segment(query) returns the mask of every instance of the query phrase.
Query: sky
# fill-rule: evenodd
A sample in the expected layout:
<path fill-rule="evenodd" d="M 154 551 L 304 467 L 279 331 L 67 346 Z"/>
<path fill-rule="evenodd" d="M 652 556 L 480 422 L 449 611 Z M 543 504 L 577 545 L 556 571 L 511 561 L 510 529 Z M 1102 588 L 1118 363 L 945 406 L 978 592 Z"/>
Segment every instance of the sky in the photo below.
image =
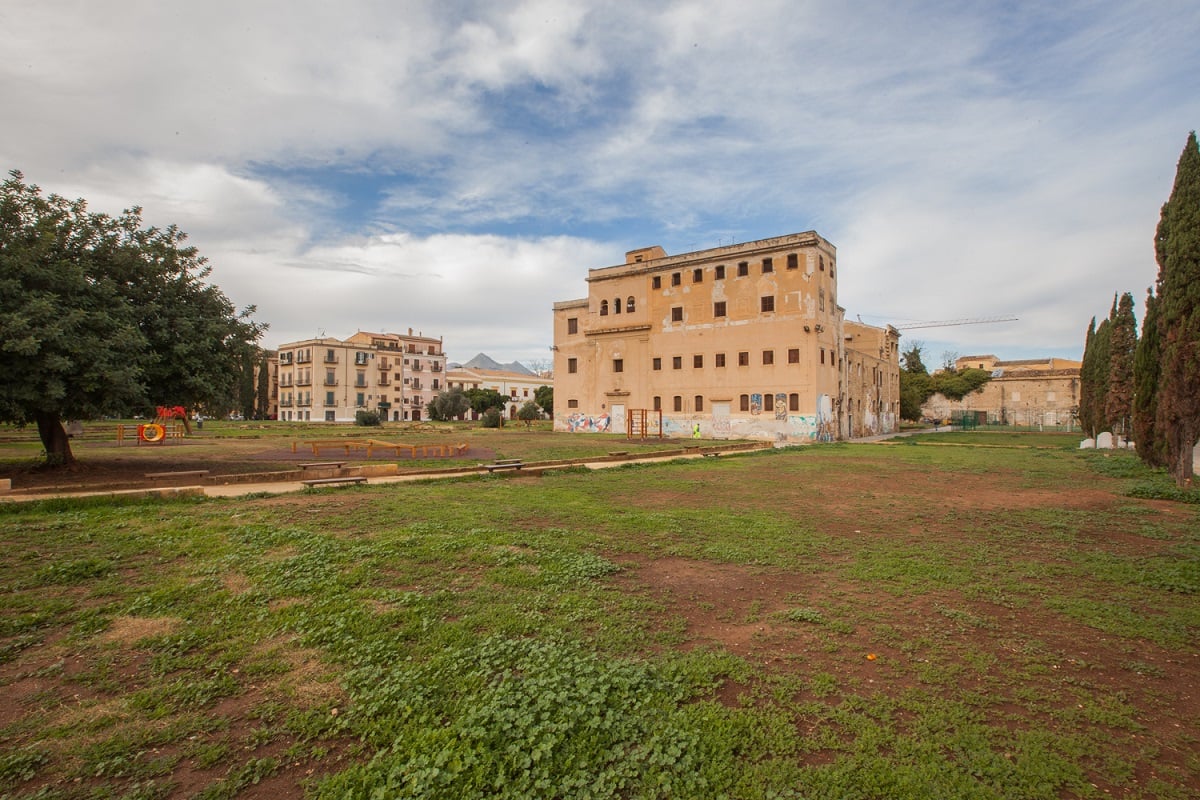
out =
<path fill-rule="evenodd" d="M 1189 131 L 1200 127 L 1200 7 L 1194 0 L 930 2 L 559 0 L 321 0 L 120 0 L 6 0 L 0 9 L 0 166 L 53 193 L 84 198 L 98 212 L 141 206 L 146 225 L 178 225 L 211 263 L 211 278 L 239 309 L 254 304 L 266 347 L 319 335 L 346 338 L 361 329 L 441 336 L 451 362 L 485 352 L 497 360 L 549 365 L 553 302 L 587 296 L 587 270 L 623 263 L 625 251 L 660 244 L 671 255 L 814 229 L 838 248 L 839 300 L 849 318 L 881 326 L 1014 316 L 1018 321 L 903 329 L 902 350 L 920 342 L 928 365 L 952 355 L 993 354 L 1003 359 L 1081 356 L 1088 320 L 1107 315 L 1115 293 L 1132 292 L 1140 310 L 1156 275 L 1152 237 Z"/>

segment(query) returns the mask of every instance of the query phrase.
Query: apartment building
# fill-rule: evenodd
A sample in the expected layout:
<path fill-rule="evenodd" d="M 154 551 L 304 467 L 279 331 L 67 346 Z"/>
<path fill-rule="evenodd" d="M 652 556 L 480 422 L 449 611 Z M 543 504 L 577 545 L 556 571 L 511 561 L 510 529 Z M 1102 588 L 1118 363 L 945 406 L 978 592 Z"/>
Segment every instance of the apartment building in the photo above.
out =
<path fill-rule="evenodd" d="M 1002 360 L 991 354 L 959 357 L 954 364 L 956 369 L 974 368 L 991 372 L 992 378 L 978 390 L 959 400 L 951 400 L 940 394 L 933 394 L 922 407 L 922 416 L 938 420 L 957 419 L 965 413 L 975 416 L 978 421 L 993 424 L 1048 427 L 1069 430 L 1077 426 L 1081 361 L 1060 358 Z"/>
<path fill-rule="evenodd" d="M 897 330 L 847 323 L 837 300 L 837 258 L 835 246 L 812 231 L 673 256 L 656 246 L 628 252 L 624 264 L 588 270 L 588 297 L 554 303 L 555 430 L 638 434 L 648 428 L 668 436 L 698 435 L 714 438 L 759 438 L 782 442 L 829 440 L 894 430 L 899 410 Z"/>
<path fill-rule="evenodd" d="M 445 387 L 445 358 L 441 339 L 423 336 L 410 328 L 407 334 L 359 332 L 346 339 L 318 338 L 283 344 L 278 349 L 278 418 L 285 421 L 353 422 L 359 410 L 375 410 L 385 421 L 423 420 L 427 404 Z"/>
<path fill-rule="evenodd" d="M 458 367 L 447 371 L 447 384 L 449 388 L 459 387 L 464 390 L 477 389 L 492 389 L 508 399 L 505 405 L 504 414 L 511 419 L 515 419 L 520 408 L 526 401 L 535 400 L 536 390 L 542 386 L 553 385 L 552 379 L 519 372 L 469 367 Z"/>

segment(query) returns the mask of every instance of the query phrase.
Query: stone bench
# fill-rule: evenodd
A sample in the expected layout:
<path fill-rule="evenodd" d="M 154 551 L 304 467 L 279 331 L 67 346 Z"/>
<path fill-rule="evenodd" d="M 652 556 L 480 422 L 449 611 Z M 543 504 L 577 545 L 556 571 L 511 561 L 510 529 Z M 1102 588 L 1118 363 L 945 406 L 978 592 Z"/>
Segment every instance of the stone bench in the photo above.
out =
<path fill-rule="evenodd" d="M 367 482 L 367 478 L 362 476 L 353 476 L 349 477 L 341 477 L 304 480 L 300 482 L 305 486 L 312 487 L 339 484 L 359 484 Z"/>

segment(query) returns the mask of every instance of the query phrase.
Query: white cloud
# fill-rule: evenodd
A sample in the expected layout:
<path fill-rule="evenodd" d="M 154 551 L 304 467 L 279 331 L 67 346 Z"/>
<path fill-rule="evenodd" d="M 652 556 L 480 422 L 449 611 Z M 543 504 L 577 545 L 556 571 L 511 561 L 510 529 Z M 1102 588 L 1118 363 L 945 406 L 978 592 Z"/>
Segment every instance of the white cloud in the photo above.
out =
<path fill-rule="evenodd" d="M 0 126 L 0 163 L 46 187 L 109 211 L 142 204 L 149 224 L 178 223 L 214 264 L 214 278 L 238 305 L 257 304 L 271 341 L 364 328 L 417 328 L 445 338 L 452 357 L 486 349 L 501 360 L 542 355 L 553 301 L 584 295 L 586 268 L 617 263 L 625 250 L 657 242 L 674 251 L 816 228 L 840 247 L 840 304 L 872 321 L 1016 314 L 1021 324 L 925 330 L 919 338 L 1009 357 L 1046 349 L 1078 355 L 1088 318 L 1106 313 L 1113 291 L 1132 291 L 1140 302 L 1155 272 L 1149 241 L 1186 132 L 1199 124 L 1200 7 L 1109 2 L 1018 6 L 703 0 L 657 4 L 552 0 L 367 2 L 68 3 L 61 0 L 12 0 L 0 8 L 0 91 L 7 112 Z M 351 197 L 333 174 L 374 175 L 376 197 Z"/>

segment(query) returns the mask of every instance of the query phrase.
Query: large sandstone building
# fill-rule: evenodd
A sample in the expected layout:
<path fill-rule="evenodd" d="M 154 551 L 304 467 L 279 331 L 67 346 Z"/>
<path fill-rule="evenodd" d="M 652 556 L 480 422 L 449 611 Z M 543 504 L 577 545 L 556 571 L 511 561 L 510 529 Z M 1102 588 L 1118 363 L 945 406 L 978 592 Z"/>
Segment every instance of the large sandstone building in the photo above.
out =
<path fill-rule="evenodd" d="M 880 328 L 847 321 L 838 303 L 836 247 L 813 231 L 672 256 L 658 246 L 627 252 L 624 264 L 588 270 L 588 297 L 554 304 L 555 430 L 721 438 L 758 438 L 781 442 L 831 440 L 894 431 L 899 417 L 899 332 L 893 327 Z"/>
<path fill-rule="evenodd" d="M 440 338 L 425 337 L 410 328 L 407 334 L 359 332 L 346 339 L 321 338 L 285 343 L 278 348 L 277 355 L 279 420 L 291 421 L 353 422 L 358 411 L 377 411 L 384 420 L 421 420 L 429 402 L 445 388 L 445 357 Z"/>
<path fill-rule="evenodd" d="M 955 369 L 977 368 L 991 372 L 992 378 L 978 390 L 956 401 L 935 393 L 922 407 L 923 416 L 937 420 L 957 420 L 965 415 L 979 423 L 1063 429 L 1068 430 L 1078 426 L 1079 385 L 1081 362 L 1059 358 L 1002 361 L 993 355 L 960 356 L 955 363 Z"/>

